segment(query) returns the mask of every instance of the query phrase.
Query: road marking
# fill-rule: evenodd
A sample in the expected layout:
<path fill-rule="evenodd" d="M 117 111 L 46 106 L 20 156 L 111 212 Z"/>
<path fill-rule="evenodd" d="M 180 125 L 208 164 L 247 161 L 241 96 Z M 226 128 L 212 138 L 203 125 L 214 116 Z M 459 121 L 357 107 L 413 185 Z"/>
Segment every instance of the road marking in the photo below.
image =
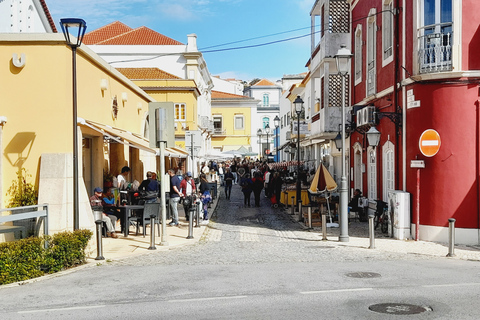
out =
<path fill-rule="evenodd" d="M 215 229 L 209 229 L 208 234 L 208 240 L 211 241 L 219 241 L 221 240 L 222 232 L 221 230 Z"/>
<path fill-rule="evenodd" d="M 476 286 L 480 285 L 480 283 L 460 283 L 456 284 L 446 284 L 428 285 L 424 285 L 421 287 L 427 288 L 444 287 L 448 287 L 465 286 Z"/>
<path fill-rule="evenodd" d="M 297 241 L 298 239 L 295 234 L 291 231 L 289 231 L 275 230 L 275 236 L 279 237 L 281 242 L 286 242 Z"/>
<path fill-rule="evenodd" d="M 259 236 L 257 232 L 258 232 L 256 228 L 248 227 L 244 227 L 240 228 L 240 237 L 239 241 L 248 242 L 258 242 L 259 240 Z"/>
<path fill-rule="evenodd" d="M 247 298 L 247 296 L 243 296 L 235 296 L 217 297 L 201 298 L 183 299 L 172 300 L 168 300 L 168 302 L 186 302 L 205 301 L 221 300 L 236 299 L 240 299 Z"/>
<path fill-rule="evenodd" d="M 372 288 L 354 288 L 350 289 L 343 289 L 329 290 L 311 291 L 300 292 L 300 294 L 313 294 L 324 293 L 328 293 L 353 292 L 366 291 L 370 291 L 374 289 Z"/>
<path fill-rule="evenodd" d="M 105 305 L 93 305 L 95 306 L 91 306 L 71 307 L 63 308 L 43 309 L 39 310 L 23 311 L 19 311 L 16 313 L 22 313 L 20 314 L 27 313 L 32 313 L 51 312 L 59 311 L 74 310 L 80 310 L 98 308 L 102 308 L 107 306 Z"/>

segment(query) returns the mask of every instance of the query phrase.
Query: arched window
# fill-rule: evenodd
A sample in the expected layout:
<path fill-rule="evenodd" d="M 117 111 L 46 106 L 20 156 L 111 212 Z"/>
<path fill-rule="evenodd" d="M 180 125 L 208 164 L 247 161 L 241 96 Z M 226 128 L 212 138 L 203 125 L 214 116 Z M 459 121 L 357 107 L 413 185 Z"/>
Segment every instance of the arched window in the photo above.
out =
<path fill-rule="evenodd" d="M 262 123 L 262 126 L 264 130 L 267 124 L 268 124 L 270 128 L 269 122 L 269 118 L 268 117 L 264 117 L 262 121 L 263 125 Z"/>
<path fill-rule="evenodd" d="M 377 199 L 377 169 L 376 150 L 372 147 L 368 147 L 367 152 L 368 170 L 367 175 L 368 173 L 368 193 L 367 197 L 370 199 Z"/>
<path fill-rule="evenodd" d="M 263 102 L 262 106 L 264 107 L 268 107 L 269 105 L 269 95 L 268 93 L 264 93 L 263 96 Z"/>
<path fill-rule="evenodd" d="M 383 157 L 383 199 L 385 202 L 388 198 L 388 193 L 395 190 L 395 161 L 394 146 L 392 142 L 388 141 L 384 145 L 382 149 Z"/>
<path fill-rule="evenodd" d="M 355 143 L 353 147 L 353 151 L 354 153 L 353 157 L 354 165 L 353 171 L 354 179 L 354 189 L 358 189 L 362 191 L 363 192 L 362 171 L 363 164 L 362 163 L 362 148 L 360 144 L 359 143 Z"/>

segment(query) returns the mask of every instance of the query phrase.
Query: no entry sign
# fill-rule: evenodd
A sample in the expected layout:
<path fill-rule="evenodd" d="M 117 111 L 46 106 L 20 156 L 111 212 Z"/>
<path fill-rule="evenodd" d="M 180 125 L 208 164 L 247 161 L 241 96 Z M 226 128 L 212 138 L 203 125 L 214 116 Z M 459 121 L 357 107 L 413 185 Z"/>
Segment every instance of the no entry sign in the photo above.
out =
<path fill-rule="evenodd" d="M 432 129 L 429 129 L 424 131 L 420 137 L 419 142 L 419 147 L 422 154 L 427 157 L 431 157 L 435 155 L 439 150 L 441 145 L 441 141 L 440 136 L 437 131 L 436 131 Z"/>

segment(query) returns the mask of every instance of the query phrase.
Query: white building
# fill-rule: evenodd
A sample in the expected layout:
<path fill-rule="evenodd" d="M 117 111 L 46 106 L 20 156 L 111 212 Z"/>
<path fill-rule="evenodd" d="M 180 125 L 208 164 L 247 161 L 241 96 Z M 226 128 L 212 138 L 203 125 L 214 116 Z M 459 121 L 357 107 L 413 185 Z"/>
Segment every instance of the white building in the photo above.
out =
<path fill-rule="evenodd" d="M 55 25 L 44 0 L 5 0 L 0 2 L 0 33 L 53 33 L 57 32 Z"/>

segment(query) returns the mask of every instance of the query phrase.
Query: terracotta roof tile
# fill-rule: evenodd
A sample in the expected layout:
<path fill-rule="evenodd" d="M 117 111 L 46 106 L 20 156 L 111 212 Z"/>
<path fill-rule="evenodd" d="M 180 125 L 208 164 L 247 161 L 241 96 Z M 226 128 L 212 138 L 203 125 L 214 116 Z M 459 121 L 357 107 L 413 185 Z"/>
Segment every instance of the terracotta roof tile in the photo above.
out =
<path fill-rule="evenodd" d="M 134 80 L 157 80 L 178 79 L 182 79 L 176 76 L 157 68 L 117 68 L 117 70 L 129 79 Z"/>
<path fill-rule="evenodd" d="M 211 94 L 212 99 L 252 99 L 252 98 L 247 96 L 239 95 L 228 93 L 216 91 L 212 90 L 212 96 Z"/>
<path fill-rule="evenodd" d="M 46 3 L 45 0 L 40 0 L 40 2 L 46 16 L 51 27 L 53 32 L 56 33 L 57 31 L 55 24 L 50 13 Z"/>
<path fill-rule="evenodd" d="M 118 21 L 116 21 L 107 25 L 92 31 L 85 34 L 83 42 L 88 45 L 94 45 L 111 38 L 122 34 L 129 31 L 133 30 L 132 28 Z"/>
<path fill-rule="evenodd" d="M 183 45 L 183 44 L 175 40 L 165 36 L 155 31 L 144 26 L 137 28 L 113 37 L 96 43 L 98 45 Z"/>
<path fill-rule="evenodd" d="M 254 85 L 255 86 L 275 86 L 275 84 L 270 81 L 266 79 L 263 79 L 261 80 Z"/>

